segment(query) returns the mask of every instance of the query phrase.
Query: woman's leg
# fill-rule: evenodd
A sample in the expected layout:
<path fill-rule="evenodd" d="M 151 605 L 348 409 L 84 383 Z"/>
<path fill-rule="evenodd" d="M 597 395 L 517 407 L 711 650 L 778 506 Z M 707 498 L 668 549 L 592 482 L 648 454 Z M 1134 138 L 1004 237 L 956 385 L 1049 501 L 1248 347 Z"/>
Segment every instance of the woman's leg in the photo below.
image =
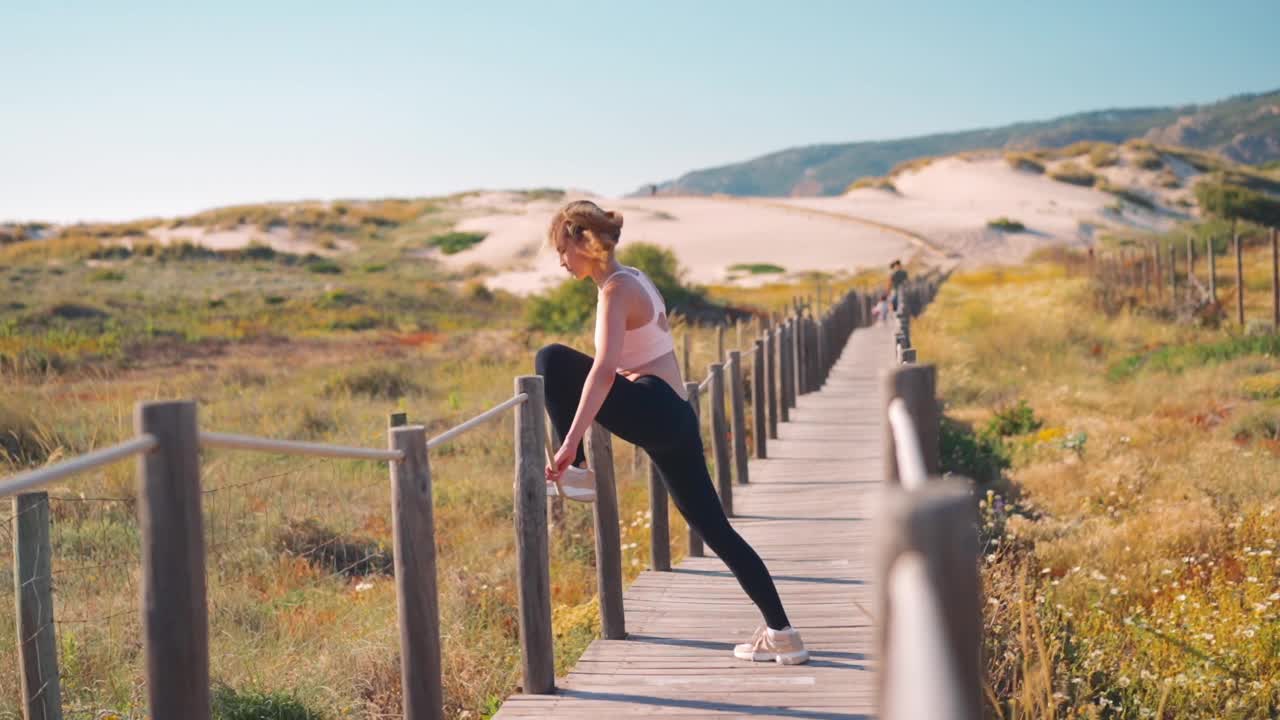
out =
<path fill-rule="evenodd" d="M 731 525 L 724 512 L 707 468 L 700 436 L 693 429 L 691 441 L 681 443 L 680 447 L 654 456 L 672 500 L 687 522 L 697 531 L 704 541 L 726 564 L 748 596 L 760 610 L 768 626 L 777 631 L 790 624 L 772 579 L 762 559 Z"/>
<path fill-rule="evenodd" d="M 646 448 L 671 446 L 673 440 L 671 423 L 661 421 L 654 411 L 662 406 L 664 395 L 654 392 L 656 385 L 642 382 L 633 382 L 618 375 L 597 414 L 597 421 L 611 432 L 626 441 Z M 594 362 L 591 357 L 562 344 L 551 344 L 539 350 L 535 359 L 535 372 L 543 377 L 547 411 L 558 434 L 562 439 L 567 433 L 578 408 L 586 378 Z M 582 445 L 573 464 L 581 466 L 585 458 Z M 665 387 L 665 381 L 657 380 L 657 384 Z M 679 400 L 672 390 L 671 395 Z"/>

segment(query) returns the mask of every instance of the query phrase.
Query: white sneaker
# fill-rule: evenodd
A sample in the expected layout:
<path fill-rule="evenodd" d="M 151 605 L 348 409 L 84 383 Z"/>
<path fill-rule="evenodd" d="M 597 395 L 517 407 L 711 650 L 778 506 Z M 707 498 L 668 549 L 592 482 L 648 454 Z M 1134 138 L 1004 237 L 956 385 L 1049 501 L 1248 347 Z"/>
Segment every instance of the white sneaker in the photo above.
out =
<path fill-rule="evenodd" d="M 592 470 L 571 465 L 560 475 L 559 481 L 547 481 L 546 490 L 549 497 L 563 496 L 571 500 L 590 503 L 596 501 L 595 478 Z"/>
<path fill-rule="evenodd" d="M 734 655 L 740 659 L 758 662 L 773 661 L 783 665 L 798 665 L 808 661 L 809 655 L 798 632 L 790 627 L 779 630 L 771 629 L 762 624 L 753 634 L 751 640 L 747 643 L 735 645 Z"/>

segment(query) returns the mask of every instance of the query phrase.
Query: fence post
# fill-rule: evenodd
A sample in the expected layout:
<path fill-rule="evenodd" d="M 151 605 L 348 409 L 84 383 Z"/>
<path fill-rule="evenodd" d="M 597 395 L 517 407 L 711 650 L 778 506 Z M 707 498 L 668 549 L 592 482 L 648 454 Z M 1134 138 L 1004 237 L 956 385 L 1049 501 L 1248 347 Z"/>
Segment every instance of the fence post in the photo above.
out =
<path fill-rule="evenodd" d="M 769 434 L 766 417 L 767 411 L 765 365 L 765 348 L 764 341 L 757 338 L 754 342 L 753 382 L 753 401 L 752 405 L 754 425 L 755 447 L 755 457 L 761 459 L 767 458 L 767 438 Z"/>
<path fill-rule="evenodd" d="M 443 705 L 440 624 L 431 476 L 424 427 L 420 425 L 406 425 L 389 428 L 389 448 L 403 453 L 403 458 L 389 463 L 392 490 L 393 554 L 401 654 L 401 677 L 404 719 L 411 720 L 422 718 L 443 719 Z"/>
<path fill-rule="evenodd" d="M 592 504 L 594 524 L 597 580 L 602 628 L 602 636 L 606 639 L 618 640 L 626 637 L 624 608 L 623 603 L 620 529 L 611 434 L 597 423 L 593 424 L 585 439 L 585 452 L 588 464 L 596 479 L 596 502 Z"/>
<path fill-rule="evenodd" d="M 876 683 L 880 716 L 886 720 L 914 720 L 925 716 L 975 720 L 981 717 L 982 647 L 982 614 L 977 562 L 979 556 L 975 511 L 966 480 L 937 480 L 914 492 L 886 487 L 878 513 L 877 596 L 876 652 L 881 664 Z M 906 611 L 912 603 L 912 616 L 895 623 L 895 608 Z M 931 619 L 942 627 L 923 627 L 911 625 Z"/>
<path fill-rule="evenodd" d="M 939 411 L 936 399 L 936 370 L 934 365 L 913 365 L 900 366 L 883 371 L 881 376 L 882 386 L 881 408 L 884 427 L 884 464 L 886 481 L 892 485 L 900 485 L 893 433 L 888 423 L 888 406 L 894 398 L 902 398 L 914 422 L 927 473 L 931 476 L 940 474 L 939 451 Z"/>
<path fill-rule="evenodd" d="M 1213 238 L 1211 235 L 1207 240 L 1207 255 L 1209 266 L 1209 288 L 1212 302 L 1217 302 L 1216 271 L 1216 255 L 1214 251 Z"/>
<path fill-rule="evenodd" d="M 551 694 L 554 690 L 554 656 L 552 635 L 547 513 L 544 465 L 546 428 L 545 402 L 543 378 L 533 375 L 515 378 L 515 393 L 526 393 L 529 400 L 517 406 L 514 425 L 515 443 L 515 525 L 518 569 L 519 635 L 522 651 L 522 691 L 527 694 Z"/>
<path fill-rule="evenodd" d="M 692 326 L 687 322 L 683 337 L 683 360 L 684 378 L 690 377 L 691 370 L 690 363 L 690 334 L 692 330 Z"/>
<path fill-rule="evenodd" d="M 1242 257 L 1242 245 L 1241 238 L 1239 233 L 1233 232 L 1234 249 L 1236 270 L 1235 277 L 1237 296 L 1237 307 L 1238 323 L 1243 327 L 1245 323 L 1244 292 L 1244 283 Z"/>
<path fill-rule="evenodd" d="M 699 434 L 701 430 L 700 392 L 698 383 L 690 381 L 685 383 L 688 400 L 698 421 L 697 426 Z M 688 525 L 688 555 L 692 557 L 704 557 L 703 541 L 693 526 Z"/>
<path fill-rule="evenodd" d="M 660 469 L 651 455 L 649 461 L 649 476 L 648 483 L 650 506 L 650 539 L 651 569 L 657 571 L 671 571 L 668 495 Z"/>
<path fill-rule="evenodd" d="M 208 625 L 202 497 L 199 468 L 196 402 L 140 402 L 135 409 L 135 431 L 154 436 L 159 443 L 153 451 L 140 455 L 137 464 L 139 480 L 138 507 L 141 536 L 142 574 L 142 619 L 150 715 L 158 720 L 210 720 Z"/>
<path fill-rule="evenodd" d="M 743 382 L 742 359 L 740 350 L 734 350 L 729 353 L 731 366 L 730 371 L 730 396 L 733 448 L 735 464 L 735 473 L 739 484 L 749 483 L 748 470 L 748 450 L 746 436 L 745 402 Z"/>
<path fill-rule="evenodd" d="M 1169 267 L 1170 295 L 1171 299 L 1176 305 L 1177 299 L 1177 276 L 1176 253 L 1176 247 L 1171 244 L 1169 248 Z"/>
<path fill-rule="evenodd" d="M 17 637 L 22 705 L 25 720 L 61 720 L 62 716 L 51 571 L 50 515 L 47 492 L 34 492 L 15 495 L 12 504 L 16 527 L 14 538 L 14 576 L 17 611 Z"/>
<path fill-rule="evenodd" d="M 807 338 L 807 322 L 802 309 L 797 311 L 794 324 L 796 339 L 795 344 L 795 364 L 794 362 L 796 381 L 795 396 L 808 393 L 807 382 L 808 371 L 807 366 L 808 353 Z"/>
<path fill-rule="evenodd" d="M 1280 332 L 1280 234 L 1275 227 L 1270 232 L 1272 255 L 1272 279 L 1273 301 L 1273 332 Z"/>
<path fill-rule="evenodd" d="M 765 331 L 766 378 L 768 439 L 778 439 L 778 379 L 780 375 L 778 367 L 779 327 L 770 324 Z"/>
<path fill-rule="evenodd" d="M 727 516 L 733 517 L 731 459 L 728 438 L 728 425 L 725 414 L 725 394 L 723 366 L 719 363 L 712 363 L 709 367 L 711 379 L 711 398 L 710 409 L 717 484 L 722 506 Z"/>
<path fill-rule="evenodd" d="M 724 344 L 725 326 L 723 322 L 717 325 L 717 354 L 718 362 L 723 363 L 725 362 L 725 349 Z"/>
<path fill-rule="evenodd" d="M 790 383 L 790 374 L 789 370 L 791 353 L 789 349 L 790 327 L 790 321 L 786 320 L 779 326 L 778 343 L 778 359 L 779 381 L 778 388 L 779 422 L 789 422 L 790 395 L 789 391 Z"/>
<path fill-rule="evenodd" d="M 1193 291 L 1195 279 L 1195 262 L 1196 258 L 1195 253 L 1194 240 L 1192 236 L 1188 234 L 1187 239 L 1187 280 L 1188 292 Z"/>
<path fill-rule="evenodd" d="M 1148 245 L 1148 250 L 1154 259 L 1154 268 L 1157 297 L 1163 300 L 1164 294 L 1164 273 L 1159 245 L 1153 242 Z"/>

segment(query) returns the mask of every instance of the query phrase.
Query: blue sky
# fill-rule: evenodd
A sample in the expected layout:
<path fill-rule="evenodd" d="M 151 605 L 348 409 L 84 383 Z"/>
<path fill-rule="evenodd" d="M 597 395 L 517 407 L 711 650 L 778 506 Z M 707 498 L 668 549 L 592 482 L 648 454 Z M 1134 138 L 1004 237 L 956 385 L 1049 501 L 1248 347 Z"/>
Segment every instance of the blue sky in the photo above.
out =
<path fill-rule="evenodd" d="M 1280 88 L 1280 2 L 1243 2 L 909 2 L 627 2 L 247 2 L 119 2 L 3 3 L 0 18 L 0 219 L 115 219 L 180 214 L 229 203 L 314 198 L 430 195 L 481 187 L 575 187 L 616 195 L 702 167 L 737 161 L 794 145 L 890 138 L 1040 119 L 1084 110 L 1213 101 L 1229 95 Z"/>

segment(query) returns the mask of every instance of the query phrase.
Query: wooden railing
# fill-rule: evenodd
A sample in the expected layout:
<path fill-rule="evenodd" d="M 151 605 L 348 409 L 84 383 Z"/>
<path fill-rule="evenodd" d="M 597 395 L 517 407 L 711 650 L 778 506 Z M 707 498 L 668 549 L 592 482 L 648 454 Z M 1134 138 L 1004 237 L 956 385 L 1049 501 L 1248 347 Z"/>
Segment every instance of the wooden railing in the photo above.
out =
<path fill-rule="evenodd" d="M 936 373 L 933 365 L 920 365 L 910 341 L 910 319 L 934 296 L 941 278 L 932 275 L 910 285 L 895 319 L 894 352 L 899 364 L 883 375 L 885 439 L 884 466 L 885 482 L 878 512 L 876 647 L 881 663 L 876 687 L 882 719 L 889 720 L 978 720 L 981 716 L 981 607 L 978 573 L 977 520 L 971 482 L 964 478 L 940 477 L 940 413 L 936 397 Z"/>
<path fill-rule="evenodd" d="M 555 690 L 549 570 L 548 505 L 543 470 L 547 432 L 543 380 L 540 376 L 515 377 L 513 397 L 429 440 L 424 425 L 410 424 L 401 412 L 389 418 L 387 450 L 275 439 L 200 429 L 195 401 L 145 402 L 135 406 L 134 439 L 0 481 L 0 497 L 14 496 L 18 647 L 25 718 L 51 720 L 62 717 L 52 583 L 49 496 L 37 488 L 104 465 L 136 456 L 142 575 L 141 613 L 149 715 L 157 720 L 206 720 L 210 713 L 208 617 L 200 447 L 387 462 L 389 467 L 404 718 L 442 718 L 441 654 L 430 451 L 472 429 L 514 410 L 515 460 L 514 497 L 522 687 L 524 693 L 549 693 Z M 797 298 L 786 317 L 762 319 L 751 345 L 724 352 L 723 327 L 719 334 L 719 357 L 702 382 L 686 382 L 689 399 L 701 417 L 709 413 L 717 485 L 726 513 L 733 515 L 733 483 L 747 483 L 749 444 L 758 458 L 768 457 L 767 439 L 777 438 L 778 422 L 786 422 L 798 396 L 820 390 L 852 331 L 869 323 L 872 300 L 866 293 L 850 292 L 825 308 Z M 625 639 L 619 521 L 611 435 L 597 424 L 584 441 L 588 462 L 596 473 L 595 542 L 603 637 Z M 650 462 L 651 558 L 653 570 L 670 570 L 670 530 L 665 489 L 657 467 Z M 745 391 L 751 377 L 754 442 L 749 443 Z M 689 555 L 703 555 L 702 541 L 690 530 Z M 710 391 L 706 411 L 699 404 Z"/>

